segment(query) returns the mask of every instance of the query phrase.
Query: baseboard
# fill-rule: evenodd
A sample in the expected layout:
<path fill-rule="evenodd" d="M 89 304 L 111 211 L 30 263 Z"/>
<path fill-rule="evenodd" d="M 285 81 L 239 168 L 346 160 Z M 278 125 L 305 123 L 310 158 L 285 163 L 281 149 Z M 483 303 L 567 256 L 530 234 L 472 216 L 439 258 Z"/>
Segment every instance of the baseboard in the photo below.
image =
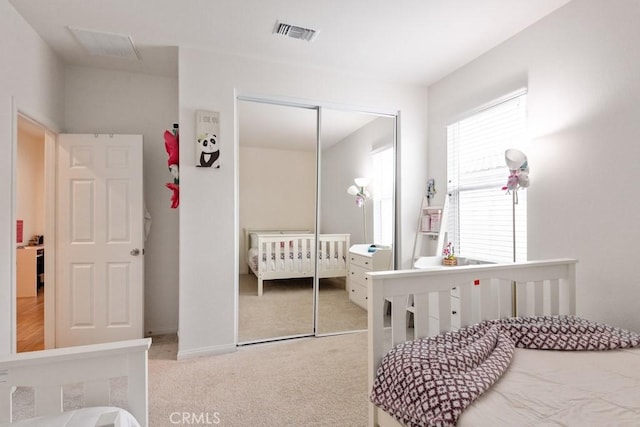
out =
<path fill-rule="evenodd" d="M 162 335 L 176 335 L 177 333 L 177 329 L 173 328 L 169 328 L 167 329 L 157 329 L 147 330 L 147 332 L 144 336 L 150 337 Z"/>
<path fill-rule="evenodd" d="M 177 360 L 182 360 L 199 357 L 216 355 L 230 353 L 237 351 L 237 346 L 234 344 L 230 344 L 228 345 L 208 347 L 185 350 L 179 350 L 177 354 Z"/>

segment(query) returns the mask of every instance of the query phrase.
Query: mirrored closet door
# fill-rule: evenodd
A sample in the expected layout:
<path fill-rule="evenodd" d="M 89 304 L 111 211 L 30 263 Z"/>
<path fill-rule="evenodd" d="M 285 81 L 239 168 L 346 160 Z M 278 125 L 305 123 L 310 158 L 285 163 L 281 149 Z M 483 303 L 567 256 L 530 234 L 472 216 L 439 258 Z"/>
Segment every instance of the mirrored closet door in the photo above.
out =
<path fill-rule="evenodd" d="M 350 267 L 352 250 L 366 251 L 373 244 L 387 259 L 388 268 L 393 268 L 395 185 L 395 117 L 311 106 L 285 105 L 263 100 L 245 98 L 238 100 L 239 132 L 239 212 L 240 257 L 238 339 L 240 344 L 301 336 L 332 334 L 367 329 L 366 299 L 354 274 L 362 279 L 362 272 Z"/>
<path fill-rule="evenodd" d="M 344 254 L 340 245 L 321 247 L 317 292 L 316 335 L 328 334 L 367 329 L 365 270 L 372 267 L 370 247 L 375 244 L 378 258 L 384 258 L 384 263 L 376 262 L 376 266 L 384 265 L 386 269 L 391 269 L 393 256 L 395 175 L 395 117 L 360 112 L 320 108 L 320 172 L 318 226 L 320 238 L 329 241 L 344 235 L 349 243 Z M 341 265 L 344 259 L 346 274 L 333 274 L 332 265 Z M 364 258 L 357 255 L 358 251 L 365 251 Z M 362 266 L 357 265 L 360 260 L 364 261 Z"/>
<path fill-rule="evenodd" d="M 238 343 L 255 342 L 314 334 L 315 225 L 316 221 L 317 109 L 247 100 L 238 100 L 239 129 L 239 195 L 240 257 Z"/>

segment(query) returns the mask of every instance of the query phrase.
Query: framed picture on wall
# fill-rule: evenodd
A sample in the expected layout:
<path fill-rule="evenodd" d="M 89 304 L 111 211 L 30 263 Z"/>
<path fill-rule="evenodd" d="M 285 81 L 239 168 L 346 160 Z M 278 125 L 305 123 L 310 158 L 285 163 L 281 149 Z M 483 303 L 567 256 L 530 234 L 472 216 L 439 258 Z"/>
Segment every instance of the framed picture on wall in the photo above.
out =
<path fill-rule="evenodd" d="M 220 168 L 219 112 L 197 110 L 196 115 L 196 167 L 202 167 Z"/>

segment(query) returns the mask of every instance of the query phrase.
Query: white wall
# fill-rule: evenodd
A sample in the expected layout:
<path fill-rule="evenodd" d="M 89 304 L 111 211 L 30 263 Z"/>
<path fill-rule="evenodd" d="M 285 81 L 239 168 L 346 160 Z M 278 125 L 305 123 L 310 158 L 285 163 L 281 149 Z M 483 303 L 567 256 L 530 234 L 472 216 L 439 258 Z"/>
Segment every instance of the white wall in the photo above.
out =
<path fill-rule="evenodd" d="M 44 134 L 39 136 L 26 132 L 18 132 L 16 172 L 16 218 L 23 221 L 23 245 L 27 244 L 34 234 L 44 234 Z"/>
<path fill-rule="evenodd" d="M 181 48 L 179 63 L 180 122 L 182 129 L 181 159 L 194 158 L 194 146 L 183 141 L 194 140 L 195 110 L 200 109 L 220 111 L 221 169 L 210 170 L 185 164 L 181 168 L 180 269 L 179 358 L 234 350 L 236 336 L 235 317 L 238 262 L 237 224 L 238 188 L 236 162 L 237 121 L 235 95 L 266 95 L 281 98 L 317 101 L 378 109 L 401 111 L 402 177 L 402 213 L 413 219 L 407 223 L 414 224 L 425 182 L 424 164 L 426 155 L 426 89 L 419 87 L 379 83 L 356 76 L 337 75 L 320 70 L 232 57 L 190 48 Z M 410 226 L 402 232 L 404 246 L 408 236 L 412 246 L 415 230 Z M 410 258 L 410 248 L 403 257 Z"/>
<path fill-rule="evenodd" d="M 637 200 L 638 160 L 640 156 L 640 78 L 640 26 L 636 23 L 640 12 L 640 2 L 623 0 L 579 0 L 571 3 L 429 88 L 429 171 L 443 190 L 446 179 L 446 143 L 445 126 L 459 114 L 500 96 L 520 86 L 528 86 L 528 117 L 531 133 L 531 141 L 527 150 L 530 167 L 531 186 L 528 190 L 528 258 L 575 257 L 580 261 L 577 268 L 577 309 L 579 315 L 639 331 L 638 301 L 640 297 L 640 283 L 634 251 L 640 239 L 640 228 L 636 226 L 640 213 L 640 205 Z"/>
<path fill-rule="evenodd" d="M 338 143 L 323 151 L 321 161 L 322 172 L 321 199 L 321 229 L 323 233 L 351 233 L 350 244 L 373 243 L 373 204 L 370 199 L 365 205 L 367 218 L 367 235 L 369 242 L 364 242 L 363 211 L 355 204 L 355 197 L 347 193 L 348 187 L 354 184 L 354 177 L 366 177 L 373 178 L 373 164 L 371 154 L 372 149 L 393 144 L 393 119 L 389 117 L 380 117 L 357 130 Z M 368 189 L 373 193 L 377 190 L 372 184 Z"/>
<path fill-rule="evenodd" d="M 14 269 L 9 267 L 15 264 L 15 224 L 12 219 L 14 210 L 12 164 L 15 160 L 13 141 L 14 118 L 12 108 L 12 98 L 20 110 L 52 127 L 60 126 L 64 121 L 64 112 L 62 107 L 64 86 L 62 65 L 49 48 L 6 0 L 0 0 L 0 52 L 2 52 L 2 65 L 0 69 L 0 139 L 4 155 L 0 157 L 0 191 L 7 199 L 0 209 L 0 285 L 0 354 L 9 354 L 15 345 L 15 339 L 12 335 L 12 326 L 15 321 L 15 300 L 11 292 L 11 284 L 15 277 Z"/>
<path fill-rule="evenodd" d="M 315 227 L 315 206 L 316 158 L 315 151 L 299 151 L 249 147 L 239 147 L 239 221 L 240 273 L 245 274 L 249 271 L 246 262 L 246 248 L 243 236 L 245 228 L 267 230 L 290 229 L 308 230 L 313 231 Z"/>
<path fill-rule="evenodd" d="M 171 193 L 164 184 L 173 181 L 168 169 L 163 132 L 172 129 L 172 125 L 178 121 L 178 80 L 172 78 L 71 66 L 67 66 L 65 74 L 65 103 L 66 131 L 70 133 L 99 133 L 142 134 L 144 143 L 143 154 L 145 204 L 152 217 L 151 231 L 145 244 L 145 332 L 153 335 L 176 332 L 178 327 L 178 275 L 179 209 L 170 209 Z"/>

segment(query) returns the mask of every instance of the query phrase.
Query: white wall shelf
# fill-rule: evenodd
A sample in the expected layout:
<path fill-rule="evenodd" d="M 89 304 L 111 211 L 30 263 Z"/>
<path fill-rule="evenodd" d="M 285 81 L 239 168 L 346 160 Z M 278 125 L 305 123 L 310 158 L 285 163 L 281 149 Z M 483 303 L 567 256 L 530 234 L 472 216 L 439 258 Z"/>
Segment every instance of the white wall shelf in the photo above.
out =
<path fill-rule="evenodd" d="M 446 235 L 446 229 L 448 210 L 448 198 L 443 205 L 429 205 L 429 198 L 425 195 L 422 199 L 418 220 L 418 223 L 414 247 L 413 264 L 421 257 L 426 256 L 441 256 L 444 248 L 444 242 Z M 435 248 L 435 253 L 433 253 L 432 245 L 427 245 L 424 240 L 426 238 L 438 241 Z"/>

